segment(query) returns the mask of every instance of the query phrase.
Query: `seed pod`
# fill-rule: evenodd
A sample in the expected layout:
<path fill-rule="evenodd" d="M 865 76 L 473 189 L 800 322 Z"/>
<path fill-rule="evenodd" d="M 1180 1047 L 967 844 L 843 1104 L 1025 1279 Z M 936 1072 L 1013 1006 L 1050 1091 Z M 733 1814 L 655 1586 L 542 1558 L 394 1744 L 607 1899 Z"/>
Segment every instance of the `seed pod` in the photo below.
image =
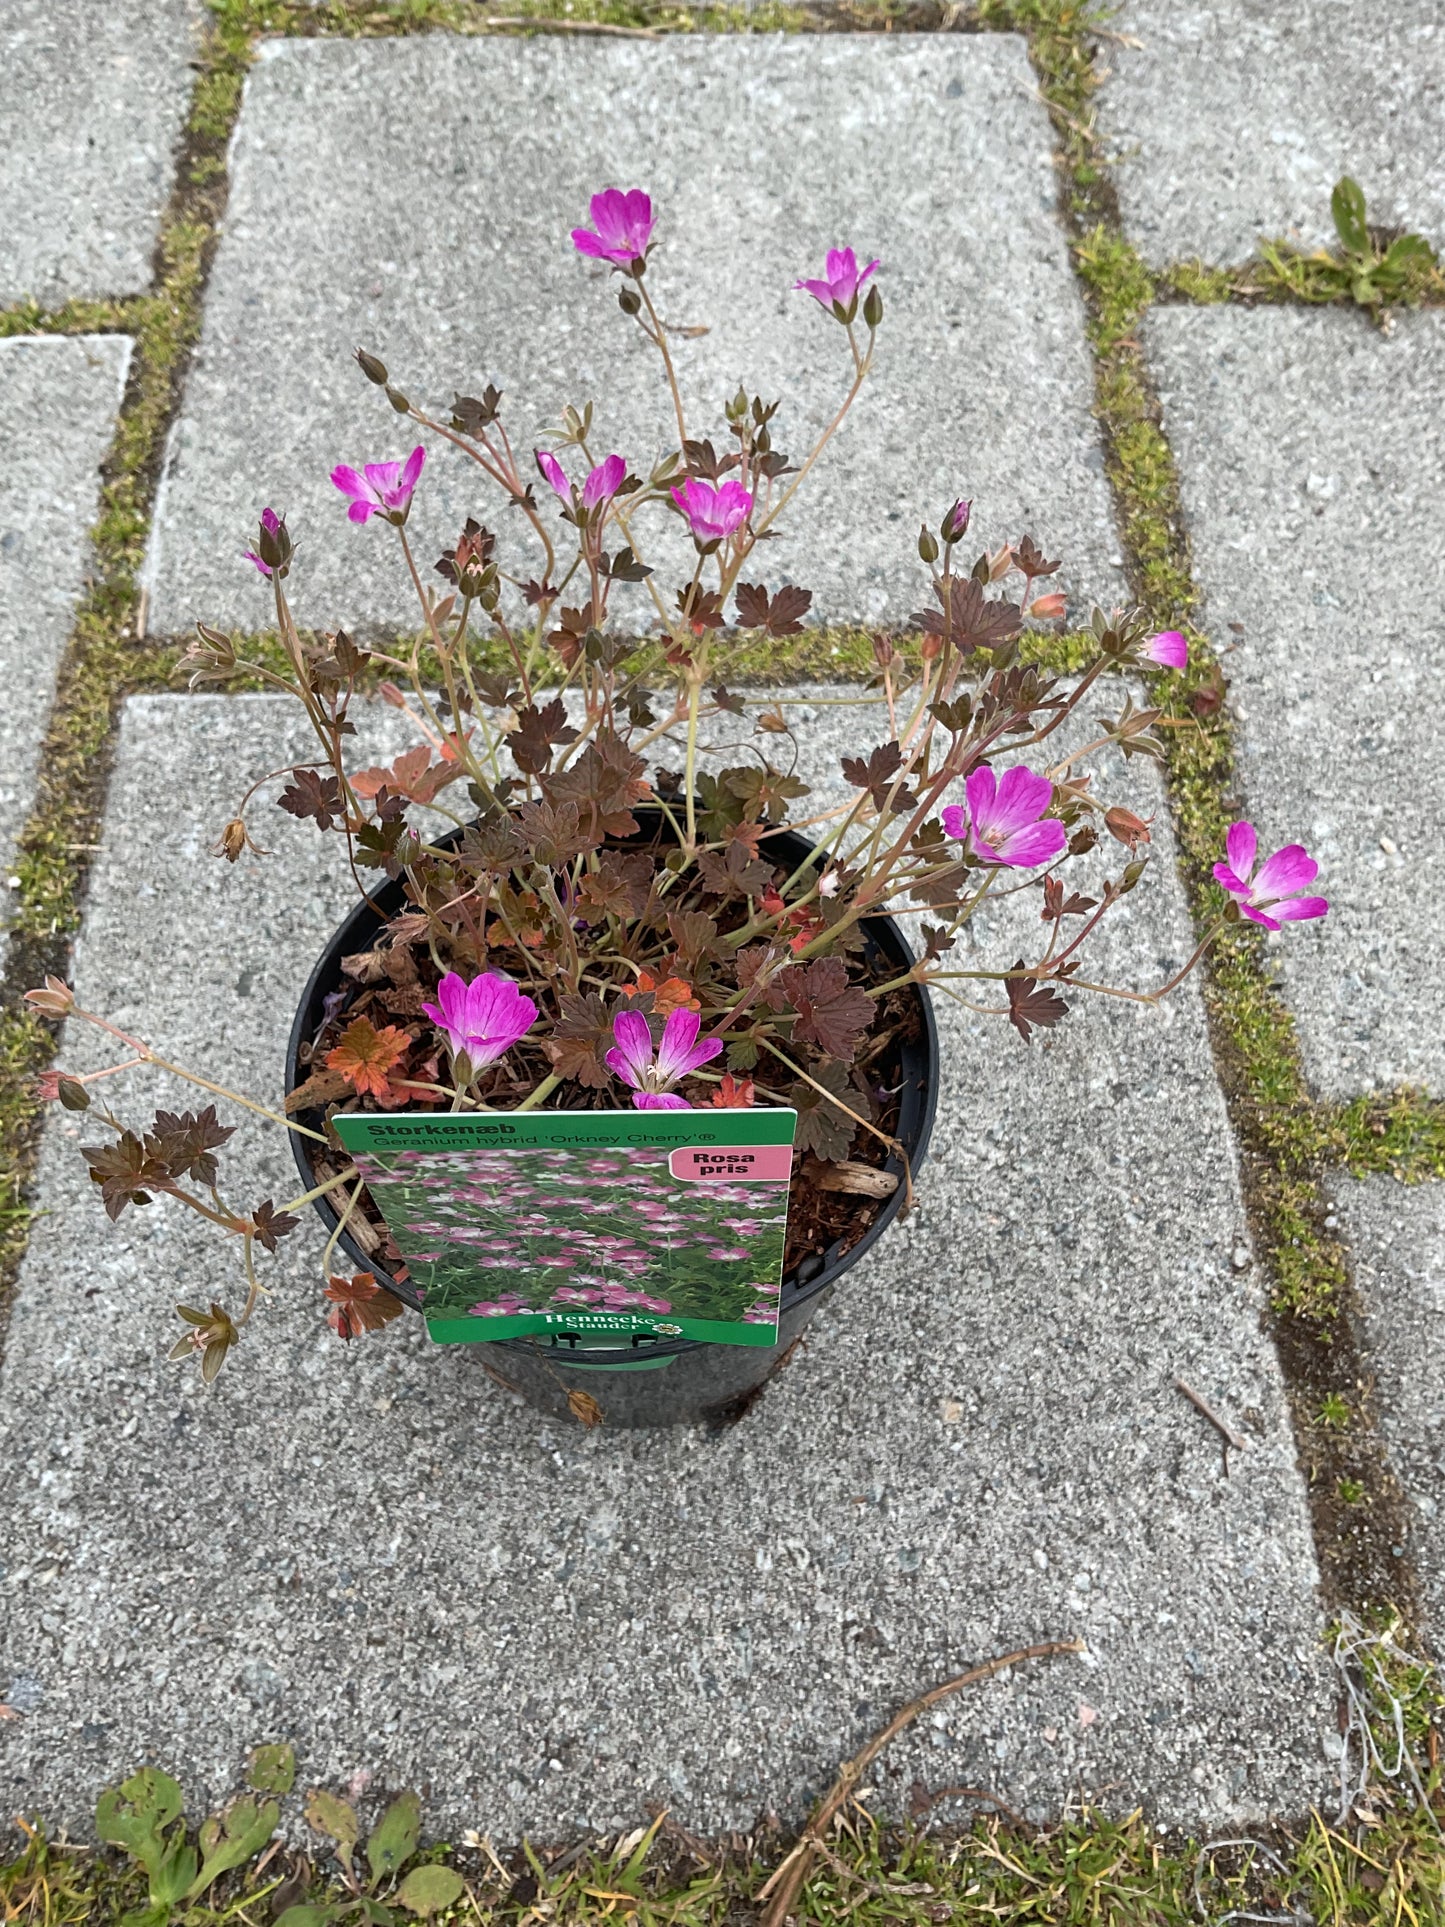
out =
<path fill-rule="evenodd" d="M 77 1080 L 61 1073 L 57 1081 L 57 1095 L 60 1103 L 66 1110 L 78 1112 L 88 1109 L 91 1101 L 85 1087 Z"/>
<path fill-rule="evenodd" d="M 876 330 L 883 317 L 883 299 L 876 283 L 869 288 L 863 307 L 863 319 L 870 330 Z"/>
<path fill-rule="evenodd" d="M 618 292 L 619 305 L 623 312 L 630 316 L 635 316 L 641 311 L 641 298 L 635 288 L 624 286 Z"/>
<path fill-rule="evenodd" d="M 396 388 L 388 384 L 385 391 L 388 400 L 395 411 L 400 414 L 407 414 L 410 410 L 410 403 L 407 397 Z"/>
<path fill-rule="evenodd" d="M 918 552 L 922 561 L 930 565 L 936 561 L 939 554 L 939 544 L 926 524 L 921 526 L 918 542 Z"/>
<path fill-rule="evenodd" d="M 358 347 L 355 352 L 355 358 L 365 376 L 376 385 L 386 385 L 389 379 L 387 368 L 381 360 Z"/>

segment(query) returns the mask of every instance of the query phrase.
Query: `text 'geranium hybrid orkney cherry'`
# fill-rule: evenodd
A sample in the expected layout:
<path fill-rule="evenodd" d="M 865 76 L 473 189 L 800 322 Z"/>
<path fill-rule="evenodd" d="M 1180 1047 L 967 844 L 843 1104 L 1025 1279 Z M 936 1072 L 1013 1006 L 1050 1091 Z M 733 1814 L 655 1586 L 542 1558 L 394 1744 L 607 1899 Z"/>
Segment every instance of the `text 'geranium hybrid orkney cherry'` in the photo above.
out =
<path fill-rule="evenodd" d="M 653 226 L 652 204 L 648 195 L 640 190 L 623 191 L 613 188 L 593 195 L 588 208 L 594 229 L 572 229 L 571 238 L 578 251 L 592 258 L 607 261 L 631 273 L 640 274 L 644 269 Z"/>
<path fill-rule="evenodd" d="M 483 973 L 468 983 L 457 972 L 448 972 L 439 980 L 437 1004 L 423 1003 L 422 1010 L 445 1034 L 453 1055 L 464 1053 L 474 1071 L 492 1064 L 521 1039 L 538 1018 L 537 1005 L 510 979 L 498 973 Z"/>
<path fill-rule="evenodd" d="M 406 520 L 414 490 L 420 478 L 426 458 L 424 447 L 416 446 L 404 465 L 398 462 L 367 464 L 362 475 L 348 465 L 339 465 L 330 473 L 333 484 L 351 500 L 347 516 L 354 523 L 363 524 L 375 513 L 382 513 L 386 519 L 399 526 Z"/>
<path fill-rule="evenodd" d="M 638 1109 L 691 1109 L 687 1101 L 672 1091 L 672 1085 L 721 1053 L 724 1040 L 716 1037 L 698 1042 L 699 1014 L 688 1009 L 676 1009 L 669 1014 L 654 1061 L 651 1029 L 645 1016 L 637 1011 L 620 1011 L 614 1018 L 615 1047 L 606 1052 L 605 1062 L 634 1092 L 632 1103 Z"/>
<path fill-rule="evenodd" d="M 1310 920 L 1326 915 L 1329 907 L 1327 898 L 1299 894 L 1316 879 L 1319 867 L 1300 844 L 1286 846 L 1265 860 L 1256 875 L 1251 876 L 1257 851 L 1257 836 L 1253 824 L 1242 820 L 1231 825 L 1226 838 L 1227 862 L 1214 865 L 1214 877 L 1236 901 L 1242 915 L 1272 931 L 1279 930 L 1283 921 Z"/>
<path fill-rule="evenodd" d="M 1030 868 L 1051 861 L 1062 852 L 1068 839 L 1064 825 L 1057 820 L 1039 821 L 1052 801 L 1053 789 L 1049 780 L 1020 765 L 1009 769 L 1000 781 L 990 766 L 977 767 L 966 781 L 968 816 L 960 806 L 947 806 L 940 814 L 946 834 L 964 843 L 971 853 L 984 861 L 1010 867 Z"/>

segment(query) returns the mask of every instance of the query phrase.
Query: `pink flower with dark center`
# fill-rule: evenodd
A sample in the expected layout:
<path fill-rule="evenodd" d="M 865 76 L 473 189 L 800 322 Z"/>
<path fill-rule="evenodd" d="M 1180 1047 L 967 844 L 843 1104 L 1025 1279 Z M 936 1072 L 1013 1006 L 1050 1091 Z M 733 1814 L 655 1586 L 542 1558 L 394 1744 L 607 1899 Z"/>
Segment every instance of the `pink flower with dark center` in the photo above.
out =
<path fill-rule="evenodd" d="M 578 251 L 592 258 L 604 260 L 626 269 L 644 263 L 654 224 L 650 197 L 641 190 L 624 191 L 611 188 L 593 196 L 588 207 L 593 229 L 572 229 L 571 238 Z"/>
<path fill-rule="evenodd" d="M 753 508 L 753 497 L 738 481 L 730 479 L 715 487 L 696 478 L 689 478 L 682 486 L 671 490 L 672 498 L 686 520 L 693 535 L 699 542 L 722 541 L 745 523 Z"/>
<path fill-rule="evenodd" d="M 381 513 L 394 524 L 401 525 L 407 518 L 413 493 L 425 464 L 425 449 L 417 445 L 403 466 L 398 462 L 367 464 L 362 475 L 348 465 L 338 465 L 331 473 L 332 483 L 352 501 L 347 515 L 353 523 L 363 524 L 375 513 Z"/>
<path fill-rule="evenodd" d="M 269 507 L 262 510 L 257 551 L 243 551 L 243 558 L 251 562 L 264 577 L 270 578 L 278 567 L 283 569 L 291 554 L 291 543 L 282 517 L 278 517 L 273 509 Z"/>
<path fill-rule="evenodd" d="M 498 973 L 482 973 L 469 984 L 455 971 L 444 974 L 437 990 L 438 1004 L 423 1003 L 423 1012 L 444 1032 L 453 1055 L 465 1052 L 474 1070 L 490 1065 L 515 1045 L 537 1019 L 536 1003 L 518 990 L 514 981 Z"/>
<path fill-rule="evenodd" d="M 1187 666 L 1188 656 L 1188 646 L 1185 636 L 1179 631 L 1167 630 L 1154 635 L 1142 651 L 1142 658 L 1173 670 L 1181 670 Z"/>
<path fill-rule="evenodd" d="M 823 279 L 801 279 L 795 283 L 795 289 L 809 292 L 823 306 L 845 321 L 851 321 L 855 315 L 859 291 L 880 266 L 876 258 L 860 271 L 852 247 L 828 251 Z"/>
<path fill-rule="evenodd" d="M 1274 932 L 1284 921 L 1311 920 L 1325 915 L 1329 907 L 1327 898 L 1299 894 L 1316 879 L 1319 867 L 1300 844 L 1286 846 L 1264 861 L 1257 874 L 1252 875 L 1257 851 L 1257 836 L 1253 824 L 1242 820 L 1231 825 L 1226 838 L 1227 862 L 1215 864 L 1213 873 L 1217 881 L 1237 900 L 1242 916 Z"/>
<path fill-rule="evenodd" d="M 940 812 L 945 832 L 983 860 L 1008 867 L 1030 868 L 1050 861 L 1064 850 L 1068 834 L 1059 820 L 1040 821 L 1052 800 L 1053 790 L 1049 780 L 1019 765 L 1009 768 L 1000 782 L 991 766 L 980 766 L 970 773 L 966 783 L 968 815 L 958 806 L 950 806 Z"/>
<path fill-rule="evenodd" d="M 721 1037 L 698 1041 L 699 1013 L 685 1009 L 676 1009 L 669 1013 L 654 1060 L 652 1034 L 646 1017 L 638 1011 L 620 1010 L 614 1018 L 615 1047 L 606 1052 L 605 1061 L 615 1074 L 634 1091 L 633 1106 L 640 1109 L 669 1109 L 692 1108 L 671 1087 L 679 1080 L 720 1054 L 724 1046 Z"/>

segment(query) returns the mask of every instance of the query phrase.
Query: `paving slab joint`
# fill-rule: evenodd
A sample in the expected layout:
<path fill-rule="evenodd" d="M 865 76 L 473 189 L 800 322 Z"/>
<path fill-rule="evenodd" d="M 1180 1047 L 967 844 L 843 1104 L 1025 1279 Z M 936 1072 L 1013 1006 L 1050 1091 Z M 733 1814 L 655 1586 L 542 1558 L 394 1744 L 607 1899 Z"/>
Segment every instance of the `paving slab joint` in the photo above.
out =
<path fill-rule="evenodd" d="M 225 154 L 252 51 L 251 36 L 225 19 L 221 8 L 198 50 L 196 83 L 177 155 L 175 182 L 154 250 L 151 291 L 124 300 L 74 301 L 50 312 L 28 302 L 0 314 L 0 336 L 125 332 L 135 344 L 112 445 L 102 465 L 100 514 L 93 530 L 86 589 L 56 675 L 56 690 L 40 752 L 34 805 L 18 841 L 4 973 L 0 978 L 0 1337 L 27 1233 L 26 1193 L 38 1147 L 41 1108 L 34 1083 L 53 1055 L 57 1033 L 23 1005 L 23 991 L 49 974 L 67 976 L 70 938 L 79 925 L 86 880 L 103 813 L 114 727 L 123 695 L 166 677 L 172 656 L 145 643 L 144 607 L 137 586 L 167 434 L 177 412 L 187 361 L 199 331 L 204 288 L 226 195 Z"/>
<path fill-rule="evenodd" d="M 1402 1092 L 1393 1122 L 1352 1106 L 1336 1115 L 1316 1102 L 1306 1082 L 1292 1018 L 1275 990 L 1261 933 L 1238 925 L 1229 930 L 1209 961 L 1205 992 L 1216 1064 L 1239 1145 L 1242 1181 L 1257 1245 L 1272 1277 L 1272 1327 L 1289 1390 L 1297 1451 L 1308 1483 L 1316 1548 L 1327 1599 L 1337 1606 L 1392 1605 L 1416 1628 L 1422 1616 L 1419 1576 L 1396 1549 L 1407 1544 L 1405 1502 L 1375 1421 L 1357 1299 L 1344 1246 L 1334 1233 L 1324 1173 L 1387 1142 L 1414 1176 L 1438 1174 L 1440 1118 Z M 987 0 L 980 11 L 1024 31 L 1056 137 L 1060 205 L 1085 301 L 1096 372 L 1095 404 L 1133 592 L 1160 627 L 1190 626 L 1190 667 L 1182 676 L 1158 677 L 1153 694 L 1165 712 L 1168 786 L 1184 878 L 1196 924 L 1203 928 L 1217 913 L 1219 891 L 1211 878 L 1229 823 L 1242 814 L 1227 686 L 1218 653 L 1190 619 L 1198 603 L 1178 476 L 1138 332 L 1161 284 L 1127 238 L 1095 123 L 1103 10 L 1046 0 Z M 1323 1414 L 1348 1411 L 1348 1423 L 1331 1423 Z"/>

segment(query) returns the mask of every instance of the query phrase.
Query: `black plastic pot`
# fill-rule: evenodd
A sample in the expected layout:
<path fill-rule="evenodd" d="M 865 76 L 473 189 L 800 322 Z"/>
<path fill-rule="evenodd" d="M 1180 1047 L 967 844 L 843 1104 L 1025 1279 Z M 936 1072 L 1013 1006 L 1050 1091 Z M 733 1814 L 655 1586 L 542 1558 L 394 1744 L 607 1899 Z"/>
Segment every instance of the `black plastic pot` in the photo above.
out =
<path fill-rule="evenodd" d="M 726 1346 L 639 1335 L 619 1344 L 564 1334 L 458 1346 L 535 1406 L 565 1417 L 569 1390 L 585 1391 L 598 1402 L 609 1425 L 654 1426 L 690 1422 L 723 1422 L 741 1410 L 780 1364 L 842 1276 L 875 1244 L 902 1210 L 906 1189 L 901 1182 L 866 1230 L 845 1252 L 835 1244 L 825 1255 L 812 1254 L 782 1280 L 777 1347 Z M 372 891 L 382 915 L 363 900 L 340 925 L 325 948 L 302 993 L 287 1047 L 284 1085 L 288 1093 L 305 1080 L 298 1053 L 322 1028 L 324 998 L 342 985 L 341 958 L 369 948 L 382 926 L 404 906 L 403 885 L 392 881 Z M 915 1179 L 927 1151 L 937 1099 L 940 1052 L 928 993 L 915 986 L 920 1018 L 918 1037 L 900 1043 L 895 1077 L 902 1084 L 896 1136 L 907 1152 Z M 911 964 L 913 956 L 893 918 L 876 917 L 863 923 L 867 958 L 879 972 L 895 974 Z M 413 1310 L 421 1303 L 409 1282 L 397 1280 L 345 1230 L 338 1241 L 358 1269 L 371 1271 Z M 769 839 L 769 851 L 793 867 L 803 862 L 813 847 L 801 836 L 790 833 Z M 315 1185 L 308 1140 L 292 1133 L 291 1148 L 306 1188 Z M 339 1217 L 328 1196 L 315 1201 L 315 1208 L 332 1232 Z M 893 1151 L 884 1168 L 902 1178 L 903 1160 Z M 650 842 L 654 828 L 649 823 L 636 841 Z"/>

